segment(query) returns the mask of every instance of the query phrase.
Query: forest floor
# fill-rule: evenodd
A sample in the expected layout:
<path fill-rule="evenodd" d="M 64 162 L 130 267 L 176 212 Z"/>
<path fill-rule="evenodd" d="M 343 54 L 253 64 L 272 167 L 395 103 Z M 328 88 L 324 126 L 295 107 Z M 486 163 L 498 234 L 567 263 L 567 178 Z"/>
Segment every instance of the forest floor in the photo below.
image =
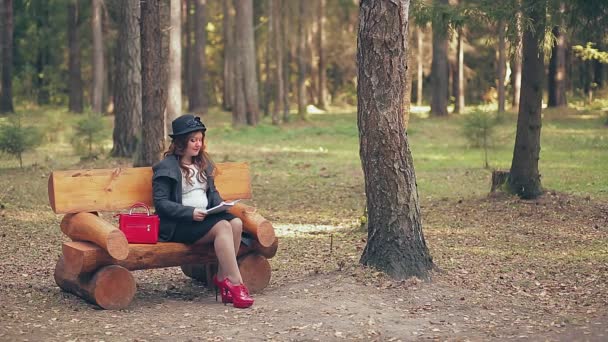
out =
<path fill-rule="evenodd" d="M 444 340 L 451 341 L 525 340 L 542 341 L 608 341 L 608 203 L 549 191 L 538 200 L 526 201 L 502 195 L 471 199 L 442 199 L 422 203 L 425 237 L 438 270 L 433 272 L 431 281 L 426 282 L 415 279 L 397 282 L 357 263 L 367 235 L 359 227 L 334 230 L 315 225 L 276 226 L 281 239 L 278 253 L 271 261 L 274 274 L 269 287 L 256 295 L 253 308 L 242 310 L 216 303 L 214 294 L 201 284 L 184 276 L 178 267 L 134 272 L 138 288 L 134 301 L 126 310 L 104 311 L 60 290 L 53 281 L 53 271 L 64 238 L 58 227 L 61 217 L 48 210 L 1 205 L 0 260 L 0 341 L 185 341 L 214 340 L 339 341 L 343 340 L 388 341 Z M 16 199 L 5 194 L 3 204 Z"/>

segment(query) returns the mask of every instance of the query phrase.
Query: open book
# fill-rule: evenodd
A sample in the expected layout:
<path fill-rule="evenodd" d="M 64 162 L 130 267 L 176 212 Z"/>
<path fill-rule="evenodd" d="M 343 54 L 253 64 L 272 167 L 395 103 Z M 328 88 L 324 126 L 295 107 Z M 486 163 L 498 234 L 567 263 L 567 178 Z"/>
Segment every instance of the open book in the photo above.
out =
<path fill-rule="evenodd" d="M 230 201 L 223 201 L 218 205 L 214 207 L 207 209 L 204 211 L 206 215 L 208 215 L 217 213 L 225 211 L 229 209 L 234 206 L 234 205 L 240 201 L 240 199 L 236 199 L 238 200 Z"/>

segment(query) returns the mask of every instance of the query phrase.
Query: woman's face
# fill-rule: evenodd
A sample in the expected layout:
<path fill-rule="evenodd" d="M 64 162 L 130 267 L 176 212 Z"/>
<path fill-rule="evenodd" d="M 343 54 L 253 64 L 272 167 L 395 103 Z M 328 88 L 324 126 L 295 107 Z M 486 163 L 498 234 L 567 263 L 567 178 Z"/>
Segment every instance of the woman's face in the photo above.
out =
<path fill-rule="evenodd" d="M 203 146 L 203 140 L 204 136 L 203 136 L 202 132 L 198 131 L 189 135 L 186 148 L 184 152 L 184 156 L 187 157 L 193 157 L 198 155 Z"/>

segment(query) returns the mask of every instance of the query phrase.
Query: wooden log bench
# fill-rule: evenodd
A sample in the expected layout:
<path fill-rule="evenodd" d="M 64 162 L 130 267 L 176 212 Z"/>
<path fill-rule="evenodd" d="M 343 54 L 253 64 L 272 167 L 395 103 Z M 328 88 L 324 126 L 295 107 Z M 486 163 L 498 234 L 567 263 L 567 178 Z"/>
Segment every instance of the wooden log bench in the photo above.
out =
<path fill-rule="evenodd" d="M 135 203 L 142 202 L 152 207 L 152 169 L 148 167 L 136 168 L 97 169 L 62 171 L 52 171 L 48 181 L 48 191 L 50 206 L 55 213 L 64 215 L 60 225 L 61 231 L 73 241 L 63 243 L 62 252 L 55 269 L 54 278 L 59 287 L 105 309 L 121 309 L 127 307 L 133 299 L 136 289 L 135 281 L 130 271 L 137 270 L 180 266 L 186 276 L 205 282 L 208 286 L 212 286 L 211 279 L 217 268 L 217 259 L 211 245 L 190 245 L 168 242 L 160 242 L 156 244 L 129 244 L 116 223 L 103 217 L 103 212 L 125 211 Z M 276 254 L 278 243 L 272 224 L 257 212 L 255 208 L 238 202 L 229 212 L 243 220 L 244 237 L 237 258 L 243 280 L 251 292 L 259 292 L 270 283 L 271 269 L 268 260 Z M 250 199 L 252 195 L 249 168 L 246 163 L 218 163 L 215 184 L 224 200 Z"/>

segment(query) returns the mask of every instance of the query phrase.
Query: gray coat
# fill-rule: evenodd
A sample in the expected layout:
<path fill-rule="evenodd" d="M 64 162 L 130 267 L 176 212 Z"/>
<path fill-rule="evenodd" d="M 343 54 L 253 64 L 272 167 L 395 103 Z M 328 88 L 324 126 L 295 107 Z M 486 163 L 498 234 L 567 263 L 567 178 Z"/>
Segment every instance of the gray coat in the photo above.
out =
<path fill-rule="evenodd" d="M 182 205 L 182 174 L 179 164 L 179 157 L 175 155 L 169 155 L 164 159 L 153 166 L 153 176 L 152 180 L 153 190 L 153 200 L 156 211 L 160 219 L 160 241 L 171 241 L 173 237 L 177 224 L 181 222 L 185 223 L 192 222 L 194 207 Z M 206 170 L 208 189 L 207 188 L 208 208 L 215 206 L 221 203 L 222 199 L 214 184 L 213 170 L 214 166 L 210 163 Z"/>

